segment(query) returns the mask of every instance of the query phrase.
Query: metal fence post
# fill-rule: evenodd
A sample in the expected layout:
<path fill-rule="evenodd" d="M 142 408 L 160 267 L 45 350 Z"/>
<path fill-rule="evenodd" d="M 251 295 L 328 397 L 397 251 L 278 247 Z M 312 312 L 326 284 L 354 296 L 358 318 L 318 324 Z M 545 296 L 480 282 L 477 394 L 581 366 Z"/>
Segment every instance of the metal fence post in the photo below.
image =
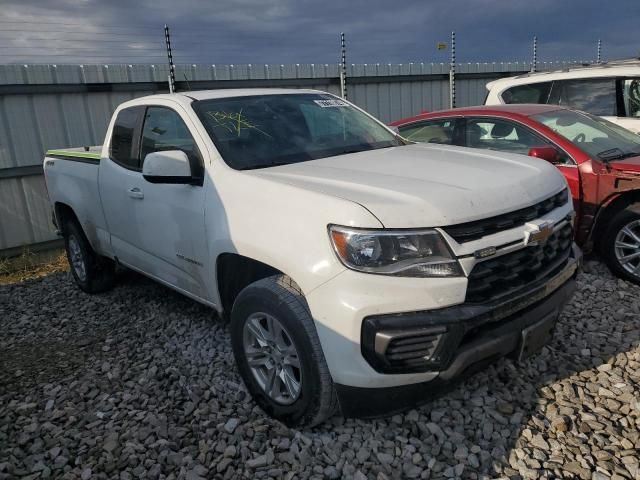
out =
<path fill-rule="evenodd" d="M 343 31 L 341 34 L 341 58 L 340 81 L 340 89 L 342 98 L 347 99 L 347 88 L 346 79 L 347 75 L 346 70 L 346 54 L 345 35 Z"/>
<path fill-rule="evenodd" d="M 167 24 L 164 25 L 165 40 L 166 46 L 169 65 L 169 74 L 168 76 L 169 90 L 170 94 L 175 92 L 175 67 L 173 62 L 171 46 L 169 28 Z"/>
<path fill-rule="evenodd" d="M 455 43 L 455 31 L 452 31 L 451 36 L 451 55 L 449 75 L 450 93 L 450 108 L 455 108 L 456 106 L 455 75 L 456 62 Z"/>

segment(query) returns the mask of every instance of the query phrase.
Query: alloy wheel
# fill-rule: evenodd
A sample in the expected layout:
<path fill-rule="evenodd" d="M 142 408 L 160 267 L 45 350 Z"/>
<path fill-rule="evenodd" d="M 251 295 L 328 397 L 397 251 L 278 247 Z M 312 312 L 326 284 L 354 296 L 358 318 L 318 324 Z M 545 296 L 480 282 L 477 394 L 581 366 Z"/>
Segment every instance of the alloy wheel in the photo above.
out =
<path fill-rule="evenodd" d="M 86 268 L 84 257 L 80 244 L 76 236 L 72 234 L 68 237 L 69 256 L 70 262 L 73 269 L 77 276 L 81 281 L 85 281 L 87 277 Z"/>
<path fill-rule="evenodd" d="M 633 276 L 640 278 L 640 219 L 636 219 L 625 225 L 618 231 L 615 240 L 615 255 L 617 260 L 621 267 Z"/>
<path fill-rule="evenodd" d="M 269 398 L 278 404 L 289 405 L 295 402 L 300 396 L 302 384 L 302 374 L 298 352 L 291 337 L 283 325 L 273 316 L 267 313 L 257 312 L 248 317 L 243 328 L 243 346 L 246 359 L 256 381 Z"/>

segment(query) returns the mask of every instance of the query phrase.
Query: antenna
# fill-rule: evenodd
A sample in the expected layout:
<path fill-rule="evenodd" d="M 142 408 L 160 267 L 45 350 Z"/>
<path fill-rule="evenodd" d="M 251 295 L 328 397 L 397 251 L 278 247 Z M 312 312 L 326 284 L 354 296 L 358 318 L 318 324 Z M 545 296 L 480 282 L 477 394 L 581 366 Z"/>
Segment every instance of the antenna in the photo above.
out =
<path fill-rule="evenodd" d="M 531 71 L 535 73 L 537 70 L 537 36 L 534 36 L 533 41 L 533 57 Z"/>
<path fill-rule="evenodd" d="M 191 89 L 188 79 L 186 75 L 187 74 L 183 72 L 183 76 L 187 85 L 188 91 L 191 91 Z"/>
<path fill-rule="evenodd" d="M 599 64 L 601 63 L 601 48 L 602 44 L 601 43 L 601 39 L 599 39 L 597 45 L 597 58 L 596 63 Z"/>
<path fill-rule="evenodd" d="M 455 76 L 456 61 L 455 46 L 455 31 L 451 31 L 451 54 L 449 75 L 450 91 L 450 108 L 456 108 Z"/>
<path fill-rule="evenodd" d="M 171 46 L 169 28 L 167 24 L 164 25 L 165 40 L 166 46 L 169 65 L 169 72 L 168 79 L 169 89 L 169 93 L 173 94 L 175 91 L 175 67 L 173 62 Z"/>
<path fill-rule="evenodd" d="M 341 62 L 340 79 L 340 83 L 341 97 L 347 100 L 347 90 L 346 79 L 347 75 L 346 70 L 346 56 L 345 35 L 343 31 L 341 34 Z"/>

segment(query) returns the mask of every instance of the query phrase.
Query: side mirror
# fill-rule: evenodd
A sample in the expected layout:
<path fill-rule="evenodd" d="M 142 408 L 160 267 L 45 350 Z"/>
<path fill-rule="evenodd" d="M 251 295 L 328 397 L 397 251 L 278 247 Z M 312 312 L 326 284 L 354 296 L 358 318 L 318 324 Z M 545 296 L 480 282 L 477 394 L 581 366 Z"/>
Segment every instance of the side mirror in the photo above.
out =
<path fill-rule="evenodd" d="M 551 163 L 557 163 L 559 158 L 559 152 L 555 147 L 551 146 L 540 146 L 531 148 L 528 153 L 529 156 L 539 158 L 547 161 Z"/>
<path fill-rule="evenodd" d="M 144 179 L 151 183 L 176 184 L 189 184 L 193 183 L 193 179 L 189 160 L 185 152 L 178 150 L 168 150 L 149 153 L 144 159 L 142 173 Z"/>

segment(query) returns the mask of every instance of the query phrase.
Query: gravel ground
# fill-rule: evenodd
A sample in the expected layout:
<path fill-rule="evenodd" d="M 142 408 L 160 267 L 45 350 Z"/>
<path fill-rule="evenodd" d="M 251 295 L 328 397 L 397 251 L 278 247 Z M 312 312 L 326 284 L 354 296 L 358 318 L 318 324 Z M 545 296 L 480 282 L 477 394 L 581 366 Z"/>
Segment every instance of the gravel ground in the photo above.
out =
<path fill-rule="evenodd" d="M 275 478 L 353 479 L 420 478 L 534 478 L 640 479 L 640 288 L 615 279 L 599 263 L 589 262 L 580 278 L 578 294 L 562 316 L 553 343 L 539 355 L 520 366 L 506 359 L 467 380 L 452 392 L 423 407 L 384 419 L 367 421 L 337 418 L 312 430 L 291 430 L 265 416 L 251 401 L 234 367 L 228 333 L 207 309 L 141 277 L 125 274 L 116 290 L 93 297 L 79 292 L 65 272 L 0 289 L 0 478 L 105 478 L 126 479 Z"/>

